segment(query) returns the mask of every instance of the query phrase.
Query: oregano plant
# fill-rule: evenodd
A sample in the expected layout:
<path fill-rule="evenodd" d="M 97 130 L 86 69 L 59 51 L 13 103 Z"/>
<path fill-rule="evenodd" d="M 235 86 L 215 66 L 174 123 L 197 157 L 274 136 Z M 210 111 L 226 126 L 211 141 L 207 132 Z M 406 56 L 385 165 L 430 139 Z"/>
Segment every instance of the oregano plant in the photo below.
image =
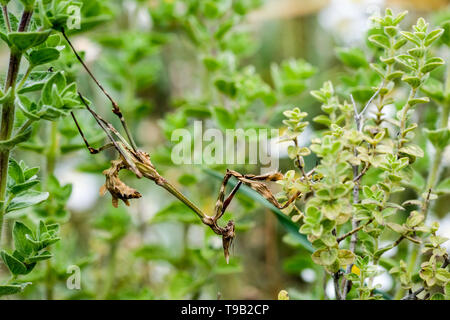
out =
<path fill-rule="evenodd" d="M 0 220 L 1 258 L 11 275 L 10 279 L 0 284 L 0 295 L 8 295 L 22 292 L 25 287 L 31 283 L 24 276 L 30 273 L 40 261 L 47 260 L 47 298 L 52 300 L 51 264 L 48 260 L 53 257 L 49 247 L 59 240 L 59 223 L 67 219 L 62 218 L 65 204 L 70 194 L 70 185 L 62 189 L 53 173 L 60 149 L 59 142 L 58 122 L 68 115 L 70 111 L 81 106 L 75 83 L 66 77 L 64 70 L 55 70 L 49 63 L 58 63 L 65 48 L 60 32 L 71 19 L 71 9 L 75 6 L 80 7 L 80 2 L 68 1 L 20 0 L 22 1 L 1 1 L 2 11 L 0 18 L 0 37 L 9 50 L 9 63 L 4 84 L 0 90 L 2 109 L 0 133 Z M 45 156 L 46 164 L 43 175 L 39 167 L 28 167 L 23 160 L 15 160 L 15 153 L 19 146 Z M 35 141 L 38 127 L 49 128 L 48 144 L 40 144 Z M 26 211 L 26 224 L 16 219 L 22 215 Z M 20 212 L 19 216 L 10 217 L 15 210 Z M 38 206 L 47 200 L 43 208 Z"/>
<path fill-rule="evenodd" d="M 267 69 L 250 62 L 259 49 L 250 26 L 250 13 L 264 3 L 260 0 L 118 1 L 1 0 L 0 35 L 10 61 L 0 91 L 2 114 L 0 126 L 0 296 L 124 299 L 201 298 L 206 291 L 220 298 L 216 283 L 240 273 L 247 263 L 233 248 L 244 232 L 253 233 L 262 217 L 274 214 L 284 235 L 283 242 L 296 254 L 282 265 L 297 272 L 308 267 L 323 277 L 307 297 L 333 298 L 324 288 L 330 279 L 336 300 L 359 299 L 450 300 L 450 258 L 443 244 L 447 241 L 432 213 L 435 201 L 450 193 L 450 183 L 443 166 L 444 149 L 449 145 L 450 75 L 443 48 L 448 50 L 448 23 L 436 28 L 421 17 L 407 27 L 408 12 L 395 13 L 387 8 L 384 15 L 372 17 L 365 48 L 338 47 L 335 52 L 345 70 L 337 77 L 297 57 L 270 63 Z M 179 165 L 169 158 L 177 128 L 193 133 L 198 125 L 224 133 L 230 130 L 280 129 L 280 150 L 286 146 L 286 159 L 277 171 L 260 173 L 261 164 L 208 163 L 199 165 Z M 57 166 L 82 149 L 76 156 L 76 170 L 102 180 L 99 200 L 85 212 L 70 213 L 68 204 L 73 185 L 58 178 Z M 266 266 L 276 268 L 278 255 L 272 252 L 278 244 L 277 231 L 268 219 L 262 246 L 267 248 Z M 108 21 L 113 29 L 102 28 L 99 34 L 89 35 L 88 45 L 101 52 L 93 59 L 76 44 L 75 35 Z M 299 295 L 279 278 L 273 297 L 283 301 Z M 387 293 L 376 280 L 385 271 L 394 279 L 394 288 Z M 181 248 L 157 242 L 180 237 Z M 160 262 L 170 271 L 159 279 L 157 267 Z M 75 270 L 74 283 L 68 283 L 68 270 Z M 196 246 L 190 246 L 190 237 L 198 237 Z M 426 118 L 431 109 L 440 116 Z M 42 166 L 29 165 L 37 157 Z M 157 224 L 179 224 L 172 229 Z M 186 148 L 195 149 L 195 137 Z M 161 129 L 167 141 L 154 132 Z M 174 78 L 183 78 L 171 87 Z"/>
<path fill-rule="evenodd" d="M 335 298 L 344 300 L 351 296 L 360 299 L 378 299 L 383 297 L 373 279 L 382 272 L 378 266 L 383 260 L 383 255 L 403 242 L 410 242 L 409 261 L 400 260 L 400 265 L 391 265 L 389 272 L 400 279 L 400 299 L 441 299 L 447 292 L 450 278 L 448 253 L 441 245 L 448 239 L 439 235 L 439 224 L 427 220 L 430 203 L 437 198 L 438 173 L 442 148 L 448 145 L 448 83 L 443 92 L 445 102 L 441 106 L 443 114 L 440 128 L 432 131 L 425 130 L 436 149 L 434 164 L 430 167 L 428 182 L 417 190 L 417 196 L 398 203 L 396 195 L 407 192 L 407 187 L 417 173 L 414 169 L 414 162 L 425 155 L 415 139 L 418 124 L 413 121 L 412 114 L 418 106 L 431 102 L 426 90 L 422 90 L 430 76 L 430 72 L 444 64 L 444 60 L 433 55 L 432 45 L 443 33 L 443 29 L 432 29 L 423 18 L 419 18 L 411 31 L 402 30 L 400 25 L 407 12 L 395 14 L 388 8 L 384 16 L 374 18 L 374 27 L 368 39 L 377 49 L 370 67 L 379 75 L 379 84 L 373 87 L 372 96 L 362 105 L 357 104 L 352 94 L 341 96 L 330 81 L 326 82 L 321 89 L 310 93 L 322 104 L 323 114 L 312 119 L 328 128 L 312 139 L 309 148 L 297 146 L 296 139 L 308 124 L 304 119 L 308 115 L 299 108 L 285 112 L 287 129 L 286 138 L 294 140 L 294 145 L 289 148 L 289 155 L 300 170 L 300 177 L 290 170 L 281 182 L 287 195 L 302 194 L 300 200 L 306 200 L 302 210 L 295 210 L 295 220 L 304 219 L 299 232 L 307 235 L 315 250 L 312 256 L 313 262 L 323 267 L 334 280 Z M 307 174 L 303 168 L 304 160 L 312 151 L 318 158 L 320 163 Z M 395 99 L 401 99 L 395 114 L 390 117 L 385 110 L 386 106 L 393 103 Z M 417 259 L 417 251 L 425 255 L 424 261 Z M 408 95 L 402 97 L 400 88 L 407 88 Z M 381 246 L 381 240 L 391 239 L 391 243 Z M 419 272 L 419 277 L 412 277 L 415 272 Z"/>
<path fill-rule="evenodd" d="M 206 214 L 189 200 L 161 175 L 150 161 L 149 155 L 138 149 L 128 129 L 117 104 L 98 82 L 75 51 L 80 62 L 112 103 L 114 112 L 120 119 L 129 141 L 122 137 L 114 127 L 97 114 L 81 96 L 85 106 L 108 136 L 111 143 L 99 149 L 91 148 L 75 118 L 75 122 L 90 152 L 95 154 L 109 147 L 115 148 L 120 154 L 119 160 L 113 161 L 110 169 L 104 171 L 106 182 L 102 192 L 109 191 L 112 196 L 113 205 L 117 207 L 119 198 L 128 205 L 128 200 L 142 197 L 138 191 L 124 184 L 118 177 L 118 171 L 128 169 L 138 177 L 148 178 L 171 193 L 194 212 L 202 222 L 222 237 L 225 256 L 228 260 L 230 245 L 235 237 L 235 224 L 231 219 L 224 228 L 217 224 L 240 187 L 245 184 L 261 195 L 275 207 L 287 213 L 294 211 L 293 221 L 302 221 L 300 232 L 306 235 L 314 250 L 312 257 L 313 262 L 323 267 L 333 279 L 336 299 L 346 299 L 350 296 L 362 299 L 377 299 L 383 297 L 373 279 L 381 272 L 378 266 L 382 262 L 383 254 L 406 241 L 412 244 L 407 269 L 403 260 L 399 266 L 391 266 L 390 273 L 400 277 L 402 299 L 416 299 L 420 295 L 427 299 L 440 299 L 448 291 L 449 273 L 447 269 L 450 257 L 440 245 L 447 239 L 438 235 L 438 224 L 427 224 L 426 219 L 430 202 L 436 198 L 433 188 L 437 182 L 436 167 L 429 173 L 435 176 L 424 190 L 418 193 L 418 197 L 397 203 L 393 195 L 404 192 L 414 173 L 413 165 L 417 158 L 423 157 L 424 153 L 414 140 L 414 132 L 418 125 L 411 121 L 411 114 L 418 105 L 428 103 L 430 99 L 422 88 L 433 70 L 444 64 L 443 58 L 433 56 L 432 45 L 444 31 L 441 29 L 431 30 L 423 18 L 418 19 L 411 32 L 400 30 L 400 24 L 407 12 L 396 15 L 388 8 L 384 16 L 374 18 L 374 27 L 368 39 L 376 48 L 374 55 L 375 64 L 362 63 L 379 76 L 379 84 L 374 86 L 370 95 L 362 105 L 356 102 L 352 92 L 344 97 L 336 91 L 332 83 L 328 80 L 321 89 L 310 93 L 322 104 L 323 114 L 312 119 L 328 128 L 312 140 L 310 147 L 300 147 L 298 139 L 308 125 L 306 113 L 297 108 L 285 112 L 287 129 L 283 141 L 292 142 L 287 152 L 300 172 L 299 177 L 293 171 L 263 175 L 241 174 L 232 170 L 227 170 L 212 217 Z M 213 84 L 230 99 L 236 99 L 239 86 L 232 81 L 218 78 Z M 405 86 L 409 92 L 393 117 L 387 117 L 385 109 Z M 416 270 L 415 246 L 419 246 L 424 253 L 432 252 L 427 261 L 421 262 L 419 272 L 420 281 L 414 281 L 411 273 Z M 284 194 L 278 200 L 261 181 L 276 181 L 283 186 Z M 316 166 L 306 171 L 304 158 L 313 152 L 319 160 Z M 225 198 L 226 186 L 232 176 L 238 180 L 230 194 Z M 443 147 L 448 144 L 448 133 L 436 138 Z M 381 246 L 381 239 L 398 235 L 389 245 Z M 371 183 L 364 183 L 370 174 L 372 179 Z M 399 212 L 407 212 L 407 216 L 399 217 Z M 441 131 L 449 132 L 445 123 Z"/>

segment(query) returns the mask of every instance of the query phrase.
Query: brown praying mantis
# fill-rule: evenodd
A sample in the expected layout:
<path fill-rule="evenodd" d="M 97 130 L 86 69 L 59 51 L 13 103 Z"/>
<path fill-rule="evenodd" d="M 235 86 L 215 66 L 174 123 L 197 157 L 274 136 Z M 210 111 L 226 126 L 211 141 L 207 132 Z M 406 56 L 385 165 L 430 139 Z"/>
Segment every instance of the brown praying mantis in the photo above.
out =
<path fill-rule="evenodd" d="M 84 97 L 78 92 L 80 100 L 107 136 L 109 143 L 97 149 L 91 146 L 85 136 L 73 112 L 71 115 L 82 138 L 87 148 L 91 154 L 96 154 L 108 148 L 114 148 L 119 154 L 118 159 L 111 161 L 111 167 L 103 171 L 106 181 L 99 191 L 103 196 L 108 190 L 112 197 L 112 206 L 117 207 L 120 199 L 129 206 L 129 200 L 138 198 L 142 196 L 137 190 L 126 185 L 119 177 L 119 171 L 128 170 L 134 173 L 137 178 L 146 178 L 153 181 L 159 186 L 165 189 L 188 207 L 201 219 L 202 223 L 208 226 L 218 235 L 222 236 L 224 254 L 227 262 L 229 261 L 229 249 L 235 236 L 235 225 L 233 220 L 228 221 L 224 228 L 217 223 L 224 213 L 242 184 L 246 185 L 260 194 L 278 209 L 284 209 L 290 205 L 302 195 L 298 191 L 284 203 L 280 204 L 271 191 L 264 182 L 283 180 L 283 175 L 278 172 L 261 175 L 244 174 L 231 170 L 227 170 L 220 188 L 218 198 L 212 215 L 207 215 L 186 197 L 173 185 L 163 177 L 159 173 L 151 161 L 148 153 L 138 149 L 130 132 L 119 106 L 111 96 L 98 81 L 79 55 L 62 28 L 62 33 L 78 60 L 92 79 L 112 104 L 112 111 L 119 119 L 128 139 L 125 139 L 113 126 L 94 111 Z M 227 185 L 231 177 L 237 178 L 238 182 L 225 198 Z"/>

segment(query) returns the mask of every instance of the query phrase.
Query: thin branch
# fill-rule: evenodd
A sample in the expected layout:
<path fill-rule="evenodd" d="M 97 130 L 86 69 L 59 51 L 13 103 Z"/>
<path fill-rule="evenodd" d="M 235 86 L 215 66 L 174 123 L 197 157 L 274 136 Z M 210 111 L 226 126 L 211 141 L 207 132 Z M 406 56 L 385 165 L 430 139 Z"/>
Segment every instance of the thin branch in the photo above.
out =
<path fill-rule="evenodd" d="M 368 101 L 363 109 L 359 114 L 360 117 L 363 118 L 364 114 L 370 105 L 379 93 L 384 86 L 384 79 L 383 82 L 381 85 Z"/>
<path fill-rule="evenodd" d="M 345 296 L 341 292 L 340 288 L 339 279 L 342 273 L 339 271 L 337 272 L 332 274 L 334 285 L 336 300 L 344 300 L 345 298 Z M 344 279 L 345 281 L 345 278 Z"/>
<path fill-rule="evenodd" d="M 304 167 L 302 164 L 300 156 L 297 153 L 296 158 L 297 162 L 296 160 L 297 165 L 301 172 L 304 178 L 308 185 L 310 184 L 308 176 L 309 175 L 305 172 Z M 295 145 L 296 149 L 298 146 L 298 142 L 296 137 L 293 141 Z"/>
<path fill-rule="evenodd" d="M 353 177 L 353 182 L 359 182 L 364 175 L 368 170 L 370 167 L 370 163 L 368 163 L 354 179 Z"/>
<path fill-rule="evenodd" d="M 96 121 L 99 125 L 105 132 L 110 140 L 114 145 L 116 149 L 121 155 L 127 163 L 127 164 L 132 172 L 135 173 L 138 178 L 142 178 L 142 173 L 138 170 L 136 166 L 132 160 L 123 150 L 112 136 L 110 132 L 111 128 L 114 129 L 115 132 L 117 136 L 117 134 L 115 130 L 111 125 L 100 117 L 95 111 L 91 109 L 86 101 L 79 91 L 78 94 L 82 102 L 88 110 L 94 117 Z"/>
<path fill-rule="evenodd" d="M 417 244 L 421 244 L 422 242 L 419 240 L 414 238 L 407 235 L 405 235 L 405 238 L 410 241 Z"/>
<path fill-rule="evenodd" d="M 401 235 L 395 242 L 390 245 L 388 245 L 384 247 L 379 249 L 378 251 L 386 251 L 391 249 L 395 247 L 400 244 L 403 239 L 405 239 L 405 236 L 403 235 Z"/>
<path fill-rule="evenodd" d="M 352 235 L 360 230 L 371 223 L 374 219 L 375 218 L 372 218 L 365 223 L 366 224 L 361 225 L 354 229 L 341 236 L 337 238 L 337 242 L 339 243 L 346 238 Z"/>
<path fill-rule="evenodd" d="M 356 103 L 352 94 L 349 94 L 353 105 L 354 111 L 354 118 L 358 132 L 362 132 L 362 113 L 358 113 Z M 352 233 L 350 243 L 349 250 L 353 253 L 355 252 L 358 239 L 357 232 Z M 359 183 L 355 183 L 353 189 L 353 204 L 359 203 L 359 190 L 360 186 Z M 349 282 L 345 277 L 342 284 L 343 288 L 342 295 L 342 300 L 345 300 L 348 292 L 350 288 L 349 287 Z M 356 180 L 359 175 L 359 166 L 353 165 L 352 167 L 354 180 Z M 359 222 L 353 216 L 351 222 L 353 231 L 359 227 Z M 346 269 L 346 274 L 350 274 L 353 264 L 349 264 Z M 355 158 L 358 154 L 358 153 L 355 147 L 354 153 Z"/>

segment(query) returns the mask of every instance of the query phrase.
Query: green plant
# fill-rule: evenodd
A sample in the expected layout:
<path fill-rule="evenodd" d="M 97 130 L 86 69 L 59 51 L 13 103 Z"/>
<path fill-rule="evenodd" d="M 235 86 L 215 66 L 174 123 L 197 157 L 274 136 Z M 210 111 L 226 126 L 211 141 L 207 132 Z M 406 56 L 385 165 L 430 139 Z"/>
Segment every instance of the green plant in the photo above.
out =
<path fill-rule="evenodd" d="M 406 240 L 418 245 L 428 240 L 425 251 L 434 250 L 430 260 L 421 265 L 420 277 L 425 280 L 423 288 L 413 290 L 414 285 L 404 268 L 392 268 L 390 273 L 400 275 L 402 288 L 410 290 L 405 299 L 415 298 L 435 284 L 444 288 L 448 280 L 448 255 L 440 246 L 446 239 L 436 235 L 437 226 L 427 227 L 425 221 L 430 201 L 436 197 L 430 183 L 421 195 L 421 199 L 404 201 L 401 205 L 391 200 L 391 195 L 405 190 L 404 185 L 414 177 L 411 166 L 424 152 L 413 141 L 413 130 L 418 126 L 409 120 L 410 112 L 417 104 L 430 102 L 428 97 L 416 97 L 419 91 L 429 77 L 430 72 L 444 63 L 443 59 L 433 56 L 430 47 L 442 33 L 442 29 L 428 31 L 428 24 L 420 17 L 412 33 L 399 30 L 399 25 L 406 13 L 395 16 L 388 8 L 384 17 L 375 18 L 376 25 L 368 39 L 379 49 L 375 53 L 381 63 L 368 64 L 354 51 L 339 51 L 342 60 L 354 68 L 369 68 L 381 78 L 381 84 L 364 92 L 350 90 L 349 101 L 341 100 L 330 82 L 326 82 L 321 90 L 312 92 L 313 97 L 319 101 L 325 114 L 315 117 L 314 121 L 327 127 L 320 138 L 313 139 L 310 147 L 299 147 L 297 139 L 309 123 L 302 120 L 308 115 L 297 108 L 285 112 L 287 129 L 284 140 L 293 142 L 288 151 L 302 175 L 298 178 L 292 170 L 283 175 L 277 173 L 263 176 L 243 175 L 227 169 L 213 216 L 208 216 L 181 193 L 156 170 L 147 154 L 137 149 L 117 104 L 92 75 L 78 55 L 79 60 L 113 104 L 113 112 L 120 118 L 130 143 L 125 140 L 112 125 L 99 116 L 85 103 L 86 107 L 109 137 L 111 143 L 99 149 L 92 148 L 80 132 L 90 152 L 97 153 L 107 147 L 113 147 L 120 153 L 120 159 L 112 162 L 112 167 L 104 172 L 106 179 L 105 189 L 111 193 L 114 207 L 122 199 L 127 205 L 129 199 L 142 197 L 140 193 L 124 184 L 118 177 L 118 171 L 128 169 L 138 177 L 146 177 L 171 193 L 198 215 L 201 221 L 222 237 L 225 256 L 228 260 L 229 246 L 234 237 L 234 222 L 229 221 L 226 227 L 220 227 L 217 223 L 241 185 L 246 185 L 255 190 L 277 208 L 295 212 L 294 220 L 304 219 L 299 232 L 307 235 L 315 250 L 312 256 L 313 262 L 324 267 L 334 278 L 336 298 L 341 299 L 356 295 L 361 299 L 381 298 L 373 281 L 378 272 L 377 265 L 382 262 L 382 255 Z M 266 93 L 272 92 L 270 100 L 264 95 L 256 95 L 268 104 L 275 103 L 278 97 L 300 92 L 304 86 L 287 79 L 298 69 L 308 77 L 313 73 L 304 63 L 283 64 L 281 69 L 273 66 L 273 74 L 276 91 L 261 83 L 253 85 Z M 247 86 L 239 95 L 241 75 L 225 69 L 223 74 L 211 65 L 221 65 L 210 58 L 203 61 L 208 71 L 219 72 L 214 84 L 227 101 L 235 101 L 241 106 L 251 107 L 254 101 Z M 384 118 L 384 108 L 393 102 L 390 98 L 403 83 L 409 87 L 409 95 L 393 119 Z M 261 181 L 278 181 L 283 187 L 286 199 L 281 205 Z M 231 114 L 223 116 L 226 108 L 217 113 L 217 108 L 211 114 L 216 114 L 217 124 L 223 128 L 229 127 L 231 118 L 236 127 L 241 119 Z M 306 173 L 304 160 L 312 151 L 320 160 L 319 164 Z M 419 206 L 418 210 L 410 211 L 405 221 L 394 220 L 397 211 L 405 211 L 407 206 Z M 387 246 L 379 247 L 380 239 L 398 233 L 398 238 Z M 224 197 L 227 183 L 232 176 L 238 180 L 228 197 Z M 448 144 L 446 133 L 434 138 L 442 148 Z M 388 121 L 398 130 L 398 135 L 392 134 L 384 125 Z M 191 24 L 197 31 L 191 37 L 202 35 L 201 29 L 191 18 Z M 299 210 L 295 204 L 296 199 L 306 201 L 304 210 Z M 366 114 L 373 102 L 377 109 L 372 118 Z M 353 95 L 357 93 L 357 101 L 367 100 L 363 108 L 359 109 Z M 369 184 L 364 184 L 364 178 L 372 173 L 372 179 Z M 358 236 L 364 246 L 357 249 Z M 446 124 L 440 132 L 449 132 Z M 437 175 L 434 168 L 429 175 Z M 348 242 L 348 249 L 341 246 Z M 192 10 L 204 7 L 192 6 Z M 204 115 L 210 114 L 206 107 Z M 244 71 L 246 81 L 249 75 Z M 207 100 L 215 99 L 213 94 Z M 435 184 L 436 177 L 430 179 Z"/>
<path fill-rule="evenodd" d="M 430 21 L 441 28 L 432 28 L 421 17 L 409 33 L 400 27 L 407 12 L 396 15 L 388 8 L 383 17 L 375 17 L 367 38 L 367 48 L 336 48 L 335 55 L 342 64 L 322 68 L 322 54 L 312 58 L 299 34 L 284 40 L 301 49 L 294 57 L 285 59 L 281 48 L 276 47 L 273 35 L 258 34 L 248 14 L 265 2 L 258 0 L 91 1 L 26 0 L 1 2 L 0 35 L 11 58 L 5 86 L 1 88 L 2 121 L 0 130 L 0 196 L 1 270 L 0 296 L 14 294 L 19 298 L 122 299 L 195 299 L 207 297 L 239 297 L 258 286 L 256 297 L 287 299 L 327 299 L 326 284 L 332 281 L 337 299 L 449 299 L 449 258 L 437 222 L 429 223 L 448 196 L 449 182 L 442 158 L 449 141 L 450 73 L 443 65 L 449 43 L 448 13 L 443 12 Z M 288 156 L 280 161 L 280 172 L 254 175 L 263 165 L 218 163 L 187 166 L 175 164 L 170 157 L 173 130 L 183 129 L 193 133 L 199 120 L 205 129 L 281 129 Z M 96 199 L 89 209 L 67 209 L 73 186 L 61 174 L 86 175 L 106 180 L 101 193 L 109 192 L 112 200 Z M 81 290 L 73 290 L 66 284 L 69 270 L 82 270 Z M 395 286 L 384 292 L 376 283 L 378 275 L 388 270 Z M 312 270 L 317 278 L 310 285 L 300 284 L 299 273 Z M 308 45 L 319 46 L 310 28 L 318 24 L 307 18 Z M 73 37 L 98 25 L 98 31 L 79 38 L 81 46 Z M 85 147 L 97 157 L 72 153 Z M 100 117 L 112 106 L 113 119 Z M 262 42 L 281 53 L 268 53 Z M 158 276 L 160 266 L 169 270 L 163 277 Z M 90 86 L 92 79 L 100 90 L 100 96 Z M 320 81 L 323 88 L 306 93 Z M 106 135 L 108 144 L 95 149 Z M 258 272 L 265 272 L 271 277 L 258 278 Z M 81 10 L 81 21 L 71 15 Z M 132 199 L 144 197 L 127 208 Z M 318 69 L 299 57 L 307 57 Z M 71 24 L 79 22 L 79 28 L 71 29 Z M 158 135 L 158 125 L 166 139 Z"/>
<path fill-rule="evenodd" d="M 11 234 L 2 234 L 2 230 L 9 230 L 3 226 L 9 224 L 20 216 L 33 222 L 33 208 L 41 220 L 35 232 L 22 223 L 16 220 L 12 232 L 15 249 L 12 254 L 2 251 L 2 259 L 12 275 L 11 279 L 1 287 L 0 295 L 19 293 L 31 282 L 22 282 L 16 276 L 29 274 L 40 260 L 47 260 L 47 298 L 52 299 L 51 265 L 48 259 L 52 257 L 49 246 L 58 240 L 59 222 L 67 221 L 67 212 L 63 209 L 71 191 L 70 185 L 61 189 L 58 181 L 52 176 L 60 150 L 59 142 L 58 121 L 67 116 L 69 111 L 79 107 L 76 84 L 66 77 L 65 72 L 48 68 L 49 63 L 58 63 L 65 47 L 61 45 L 61 37 L 57 32 L 71 20 L 71 7 L 81 5 L 77 1 L 46 1 L 24 0 L 22 1 L 2 1 L 2 14 L 0 18 L 0 36 L 9 49 L 9 64 L 5 84 L 1 89 L 2 119 L 0 130 L 0 232 L 1 246 L 6 249 L 10 244 Z M 45 155 L 46 167 L 38 180 L 39 167 L 29 168 L 22 160 L 18 162 L 11 155 L 18 146 Z M 42 144 L 37 141 L 39 135 L 33 127 L 45 126 L 49 123 L 49 144 Z M 17 17 L 10 7 L 21 9 L 21 17 Z M 20 215 L 7 219 L 15 210 L 20 210 Z M 87 24 L 78 29 L 86 30 Z M 92 3 L 91 10 L 96 4 Z M 27 68 L 20 68 L 25 64 Z"/>
<path fill-rule="evenodd" d="M 448 254 L 440 245 L 448 239 L 437 235 L 438 223 L 427 225 L 426 219 L 431 201 L 437 198 L 437 176 L 442 148 L 448 144 L 448 114 L 449 92 L 444 90 L 442 107 L 444 115 L 441 122 L 441 128 L 428 135 L 436 149 L 436 159 L 429 172 L 428 183 L 415 189 L 419 199 L 405 199 L 397 194 L 404 192 L 416 174 L 413 164 L 425 154 L 414 139 L 414 131 L 419 125 L 411 121 L 411 112 L 419 105 L 430 101 L 426 89 L 422 90 L 432 71 L 444 64 L 443 59 L 433 56 L 431 46 L 443 32 L 443 28 L 431 30 L 423 18 L 419 18 L 412 32 L 402 31 L 399 26 L 407 12 L 396 15 L 388 8 L 384 17 L 373 18 L 376 24 L 368 40 L 378 48 L 375 54 L 377 63 L 370 64 L 370 68 L 376 72 L 381 79 L 381 83 L 372 89 L 371 96 L 363 108 L 359 108 L 351 93 L 343 101 L 330 82 L 326 82 L 320 90 L 310 92 L 322 105 L 322 110 L 326 113 L 312 119 L 328 128 L 318 137 L 313 139 L 310 147 L 299 148 L 296 143 L 290 147 L 289 155 L 301 169 L 301 177 L 296 177 L 293 171 L 289 172 L 281 182 L 287 194 L 292 194 L 300 192 L 302 196 L 312 192 L 302 211 L 303 223 L 299 232 L 306 234 L 316 250 L 312 255 L 313 261 L 324 268 L 334 278 L 336 299 L 345 299 L 349 296 L 364 299 L 378 299 L 382 297 L 373 283 L 374 277 L 380 273 L 378 264 L 385 264 L 383 254 L 400 244 L 405 240 L 416 246 L 411 248 L 413 256 L 423 243 L 426 259 L 420 266 L 419 278 L 412 279 L 412 275 L 417 269 L 414 255 L 408 267 L 402 261 L 400 266 L 391 266 L 390 273 L 400 278 L 401 287 L 398 292 L 409 291 L 402 299 L 416 299 L 419 294 L 425 292 L 424 298 L 437 299 L 442 293 L 434 293 L 437 287 L 443 290 L 450 279 Z M 295 139 L 309 123 L 302 121 L 308 115 L 296 108 L 285 113 L 288 128 L 286 139 Z M 369 65 L 355 49 L 342 56 L 342 48 L 338 53 L 343 61 L 351 67 L 366 69 Z M 409 94 L 392 118 L 386 116 L 385 107 L 394 102 L 393 98 L 399 95 L 398 88 L 407 85 Z M 303 169 L 303 158 L 312 152 L 320 159 L 310 180 Z M 380 246 L 380 241 L 397 235 L 396 240 L 385 246 Z M 368 114 L 373 102 L 377 111 Z M 401 203 L 394 202 L 397 198 L 403 199 Z M 389 122 L 391 126 L 382 125 Z"/>

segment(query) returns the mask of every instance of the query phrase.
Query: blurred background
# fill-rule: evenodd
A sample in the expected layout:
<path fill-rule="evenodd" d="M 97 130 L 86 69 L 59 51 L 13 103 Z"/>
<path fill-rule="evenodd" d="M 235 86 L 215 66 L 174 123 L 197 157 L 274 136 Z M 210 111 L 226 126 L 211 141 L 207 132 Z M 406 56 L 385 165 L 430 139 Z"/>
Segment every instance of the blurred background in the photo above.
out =
<path fill-rule="evenodd" d="M 321 113 L 320 106 L 308 92 L 320 88 L 325 80 L 332 80 L 338 90 L 345 92 L 347 86 L 358 87 L 358 92 L 353 92 L 359 101 L 365 101 L 370 87 L 378 82 L 377 77 L 345 64 L 345 48 L 359 48 L 370 62 L 371 49 L 366 40 L 370 27 L 369 16 L 383 13 L 386 6 L 397 12 L 409 10 L 403 26 L 411 26 L 421 15 L 435 27 L 450 19 L 450 3 L 446 0 L 300 0 L 236 1 L 242 5 L 221 13 L 221 6 L 196 9 L 191 4 L 196 1 L 162 0 L 91 1 L 82 1 L 82 33 L 72 30 L 70 37 L 89 67 L 119 103 L 140 148 L 150 153 L 154 166 L 206 212 L 213 212 L 221 180 L 198 165 L 174 165 L 171 161 L 171 133 L 179 127 L 191 130 L 193 121 L 200 119 L 206 127 L 225 129 L 235 127 L 282 127 L 282 111 L 296 106 L 309 113 L 308 120 Z M 222 221 L 232 218 L 236 221 L 237 234 L 228 266 L 223 256 L 221 239 L 198 221 L 197 217 L 170 195 L 147 180 L 138 180 L 124 173 L 122 178 L 143 194 L 141 199 L 131 201 L 130 208 L 121 203 L 116 210 L 111 204 L 110 194 L 100 197 L 99 190 L 104 183 L 102 172 L 117 155 L 111 151 L 93 156 L 85 150 L 71 118 L 67 117 L 56 125 L 42 123 L 33 139 L 19 150 L 16 157 L 55 174 L 46 184 L 51 196 L 49 204 L 44 203 L 29 219 L 47 218 L 62 223 L 62 239 L 52 250 L 55 256 L 50 266 L 44 266 L 28 276 L 34 278 L 47 278 L 46 285 L 26 288 L 24 298 L 93 299 L 275 299 L 282 288 L 288 290 L 291 298 L 308 299 L 333 298 L 332 281 L 310 260 L 310 253 L 264 204 L 240 193 Z M 115 125 L 119 124 L 110 111 L 110 105 L 69 51 L 65 48 L 62 61 L 52 66 L 54 70 L 62 70 L 77 83 L 81 92 L 92 101 L 97 111 Z M 87 112 L 81 110 L 76 112 L 89 140 L 97 147 L 106 140 L 104 135 Z M 450 236 L 450 219 L 447 195 L 434 203 L 432 219 L 440 221 L 443 236 Z M 66 288 L 67 268 L 70 264 L 81 267 L 81 290 L 70 290 Z M 431 102 L 418 110 L 419 121 L 432 128 L 439 115 Z M 258 173 L 258 165 L 212 166 L 208 169 L 223 175 L 227 167 L 243 172 Z M 398 285 L 385 273 L 376 279 L 388 293 Z M 280 172 L 294 168 L 285 150 L 280 150 Z M 427 156 L 414 164 L 425 180 L 429 160 Z M 58 150 L 54 159 L 38 156 L 48 145 Z M 311 121 L 311 128 L 302 139 L 307 143 L 321 127 Z M 448 176 L 450 151 L 444 153 L 442 177 Z M 6 70 L 8 52 L 3 45 L 0 60 L 2 70 Z M 436 53 L 448 61 L 449 47 L 441 44 Z M 444 78 L 445 67 L 435 73 L 437 78 Z M 403 255 L 403 246 L 388 253 Z M 308 159 L 307 167 L 314 165 L 315 159 Z M 29 214 L 19 211 L 18 216 Z"/>

